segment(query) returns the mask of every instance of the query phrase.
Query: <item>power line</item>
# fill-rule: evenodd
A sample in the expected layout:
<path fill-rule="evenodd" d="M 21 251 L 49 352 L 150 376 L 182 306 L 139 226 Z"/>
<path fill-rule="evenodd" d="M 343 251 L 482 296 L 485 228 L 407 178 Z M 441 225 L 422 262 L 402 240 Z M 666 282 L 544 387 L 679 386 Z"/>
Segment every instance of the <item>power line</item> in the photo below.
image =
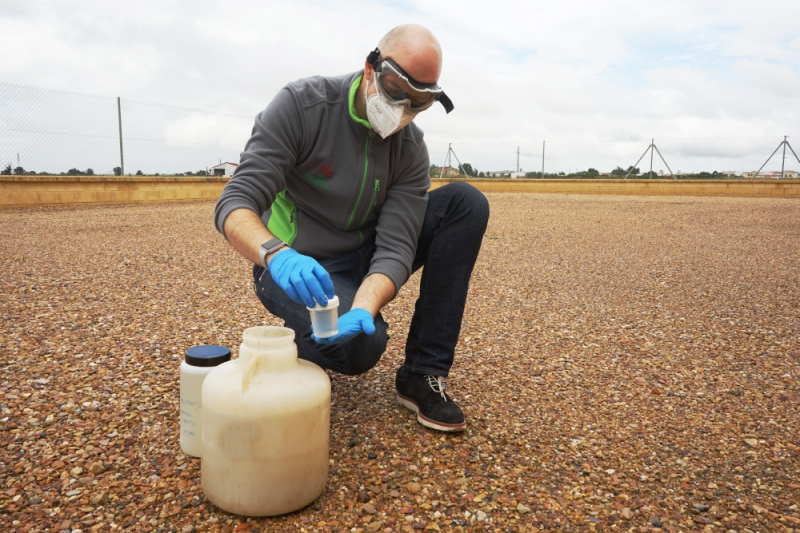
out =
<path fill-rule="evenodd" d="M 204 110 L 202 109 L 161 104 L 147 102 L 127 99 L 122 99 L 122 103 L 132 103 L 154 107 L 186 111 L 198 112 L 206 114 L 222 115 L 253 120 L 255 116 L 237 114 L 217 111 Z"/>
<path fill-rule="evenodd" d="M 64 95 L 78 96 L 92 98 L 113 100 L 113 97 L 84 93 L 65 91 L 31 86 L 2 82 L 0 82 L 0 86 L 10 87 L 14 88 L 59 94 Z"/>
<path fill-rule="evenodd" d="M 466 141 L 460 142 L 442 141 L 435 139 L 426 139 L 426 143 L 435 143 L 459 145 L 492 144 L 504 144 L 513 145 L 517 144 L 538 143 L 539 139 L 534 139 L 499 141 Z M 658 137 L 662 140 L 722 140 L 745 139 L 765 139 L 774 138 L 774 135 L 767 135 L 763 136 L 727 136 L 697 137 Z M 565 138 L 558 138 L 546 137 L 546 140 L 553 142 L 615 142 L 619 143 L 628 142 L 636 142 L 649 141 L 651 138 L 609 139 L 587 139 Z"/>
<path fill-rule="evenodd" d="M 241 145 L 222 145 L 217 143 L 182 141 L 162 139 L 158 139 L 131 137 L 125 137 L 126 140 L 131 140 L 148 142 L 194 145 L 219 147 L 231 149 L 241 149 Z M 110 139 L 117 140 L 119 136 L 102 135 L 62 132 L 34 130 L 15 128 L 9 128 L 9 131 L 15 131 L 27 133 L 32 133 L 48 135 L 58 135 L 76 137 Z"/>
<path fill-rule="evenodd" d="M 197 108 L 185 107 L 163 104 L 154 103 L 136 100 L 122 98 L 122 103 L 133 103 L 141 105 L 185 111 L 193 111 L 207 114 L 222 115 L 253 120 L 256 115 L 247 115 L 218 111 L 206 110 Z M 100 95 L 59 90 L 9 83 L 0 82 L 0 87 L 5 87 L 63 95 L 78 96 L 88 98 L 111 100 L 115 100 L 119 97 L 112 97 Z"/>

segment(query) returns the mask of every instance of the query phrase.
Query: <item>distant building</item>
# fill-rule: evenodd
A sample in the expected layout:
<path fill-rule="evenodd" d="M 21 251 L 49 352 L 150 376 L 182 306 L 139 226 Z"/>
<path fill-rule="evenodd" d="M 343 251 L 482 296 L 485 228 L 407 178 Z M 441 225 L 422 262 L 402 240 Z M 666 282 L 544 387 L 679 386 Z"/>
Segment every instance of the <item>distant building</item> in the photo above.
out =
<path fill-rule="evenodd" d="M 781 179 L 781 172 L 777 170 L 766 172 L 762 172 L 758 174 L 758 178 L 765 179 Z M 800 177 L 800 173 L 798 171 L 790 170 L 784 170 L 783 179 L 797 179 Z M 737 173 L 743 177 L 751 178 L 756 176 L 756 171 L 744 171 L 746 172 Z"/>
<path fill-rule="evenodd" d="M 444 167 L 437 167 L 434 175 L 437 177 L 451 177 L 458 176 L 460 173 L 458 169 L 450 166 L 446 166 Z"/>
<path fill-rule="evenodd" d="M 526 173 L 521 171 L 517 171 L 515 172 L 511 172 L 510 174 L 510 178 L 515 179 L 522 177 L 524 178 L 526 174 L 524 174 Z"/>
<path fill-rule="evenodd" d="M 485 174 L 489 177 L 510 177 L 513 172 L 514 174 L 514 171 L 508 170 L 505 170 L 501 171 L 496 171 L 488 172 Z M 524 173 L 521 174 L 524 176 Z"/>
<path fill-rule="evenodd" d="M 232 176 L 236 168 L 238 167 L 238 163 L 225 162 L 211 167 L 211 174 L 215 176 L 223 176 L 228 177 Z"/>

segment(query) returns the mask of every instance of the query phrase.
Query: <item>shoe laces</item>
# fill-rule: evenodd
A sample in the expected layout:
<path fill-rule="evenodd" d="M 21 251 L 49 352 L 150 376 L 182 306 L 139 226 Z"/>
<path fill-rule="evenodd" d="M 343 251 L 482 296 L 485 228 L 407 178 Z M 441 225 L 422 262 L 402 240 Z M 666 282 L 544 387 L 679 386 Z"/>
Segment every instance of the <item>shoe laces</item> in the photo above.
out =
<path fill-rule="evenodd" d="M 444 401 L 448 400 L 446 395 L 444 391 L 445 387 L 445 384 L 441 376 L 426 375 L 427 381 L 432 390 L 437 393 L 440 394 Z"/>

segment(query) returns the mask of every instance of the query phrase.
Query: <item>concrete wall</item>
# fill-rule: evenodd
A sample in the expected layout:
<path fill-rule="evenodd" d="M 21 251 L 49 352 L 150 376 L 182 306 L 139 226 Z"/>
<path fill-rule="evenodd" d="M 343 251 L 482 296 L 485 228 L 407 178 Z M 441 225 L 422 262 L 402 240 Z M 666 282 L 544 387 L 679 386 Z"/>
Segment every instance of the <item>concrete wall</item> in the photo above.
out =
<path fill-rule="evenodd" d="M 800 180 L 677 180 L 669 179 L 647 180 L 630 180 L 615 179 L 579 180 L 497 179 L 471 179 L 467 181 L 485 192 L 516 192 L 639 195 L 688 196 L 729 196 L 752 197 L 776 197 L 800 199 Z M 457 180 L 444 178 L 433 180 L 432 189 Z"/>
<path fill-rule="evenodd" d="M 70 176 L 0 176 L 0 208 L 35 206 L 144 203 L 210 200 L 217 198 L 229 177 L 131 177 L 101 176 L 84 177 Z M 589 194 L 711 196 L 772 197 L 800 199 L 800 180 L 673 180 L 669 179 L 649 180 L 538 180 L 516 179 L 466 179 L 483 192 L 523 192 Z M 454 178 L 432 179 L 432 189 L 459 180 Z"/>
<path fill-rule="evenodd" d="M 221 177 L 127 177 L 105 176 L 0 176 L 0 208 L 34 206 L 76 205 L 85 204 L 120 204 L 211 200 L 218 197 L 229 178 Z"/>

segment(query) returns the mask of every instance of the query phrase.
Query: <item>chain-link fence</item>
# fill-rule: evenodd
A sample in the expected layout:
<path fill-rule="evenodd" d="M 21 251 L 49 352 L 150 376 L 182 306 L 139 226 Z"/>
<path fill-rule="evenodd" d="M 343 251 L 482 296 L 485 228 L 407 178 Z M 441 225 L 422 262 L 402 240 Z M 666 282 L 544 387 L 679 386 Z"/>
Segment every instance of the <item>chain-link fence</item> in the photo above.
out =
<path fill-rule="evenodd" d="M 94 174 L 131 174 L 164 175 L 212 173 L 212 167 L 223 162 L 237 162 L 252 129 L 254 117 L 140 102 L 122 98 L 87 95 L 0 83 L 0 166 L 5 173 Z M 426 136 L 432 165 L 451 168 L 459 172 L 459 162 L 473 170 L 468 174 L 489 176 L 540 177 L 543 168 L 545 177 L 623 177 L 619 172 L 635 165 L 635 176 L 721 177 L 730 175 L 752 177 L 783 137 L 773 136 L 689 137 L 655 138 L 655 150 L 645 151 L 651 144 L 651 138 L 619 140 L 597 138 L 502 141 L 495 140 L 451 143 Z M 784 178 L 797 178 L 800 162 L 788 142 L 763 168 L 759 177 L 778 178 L 782 167 Z"/>
<path fill-rule="evenodd" d="M 240 153 L 251 132 L 254 117 L 147 103 L 120 98 L 71 93 L 0 83 L 0 165 L 5 172 L 46 174 L 105 175 L 128 174 L 161 174 L 212 173 L 210 168 L 222 162 L 238 162 Z"/>

